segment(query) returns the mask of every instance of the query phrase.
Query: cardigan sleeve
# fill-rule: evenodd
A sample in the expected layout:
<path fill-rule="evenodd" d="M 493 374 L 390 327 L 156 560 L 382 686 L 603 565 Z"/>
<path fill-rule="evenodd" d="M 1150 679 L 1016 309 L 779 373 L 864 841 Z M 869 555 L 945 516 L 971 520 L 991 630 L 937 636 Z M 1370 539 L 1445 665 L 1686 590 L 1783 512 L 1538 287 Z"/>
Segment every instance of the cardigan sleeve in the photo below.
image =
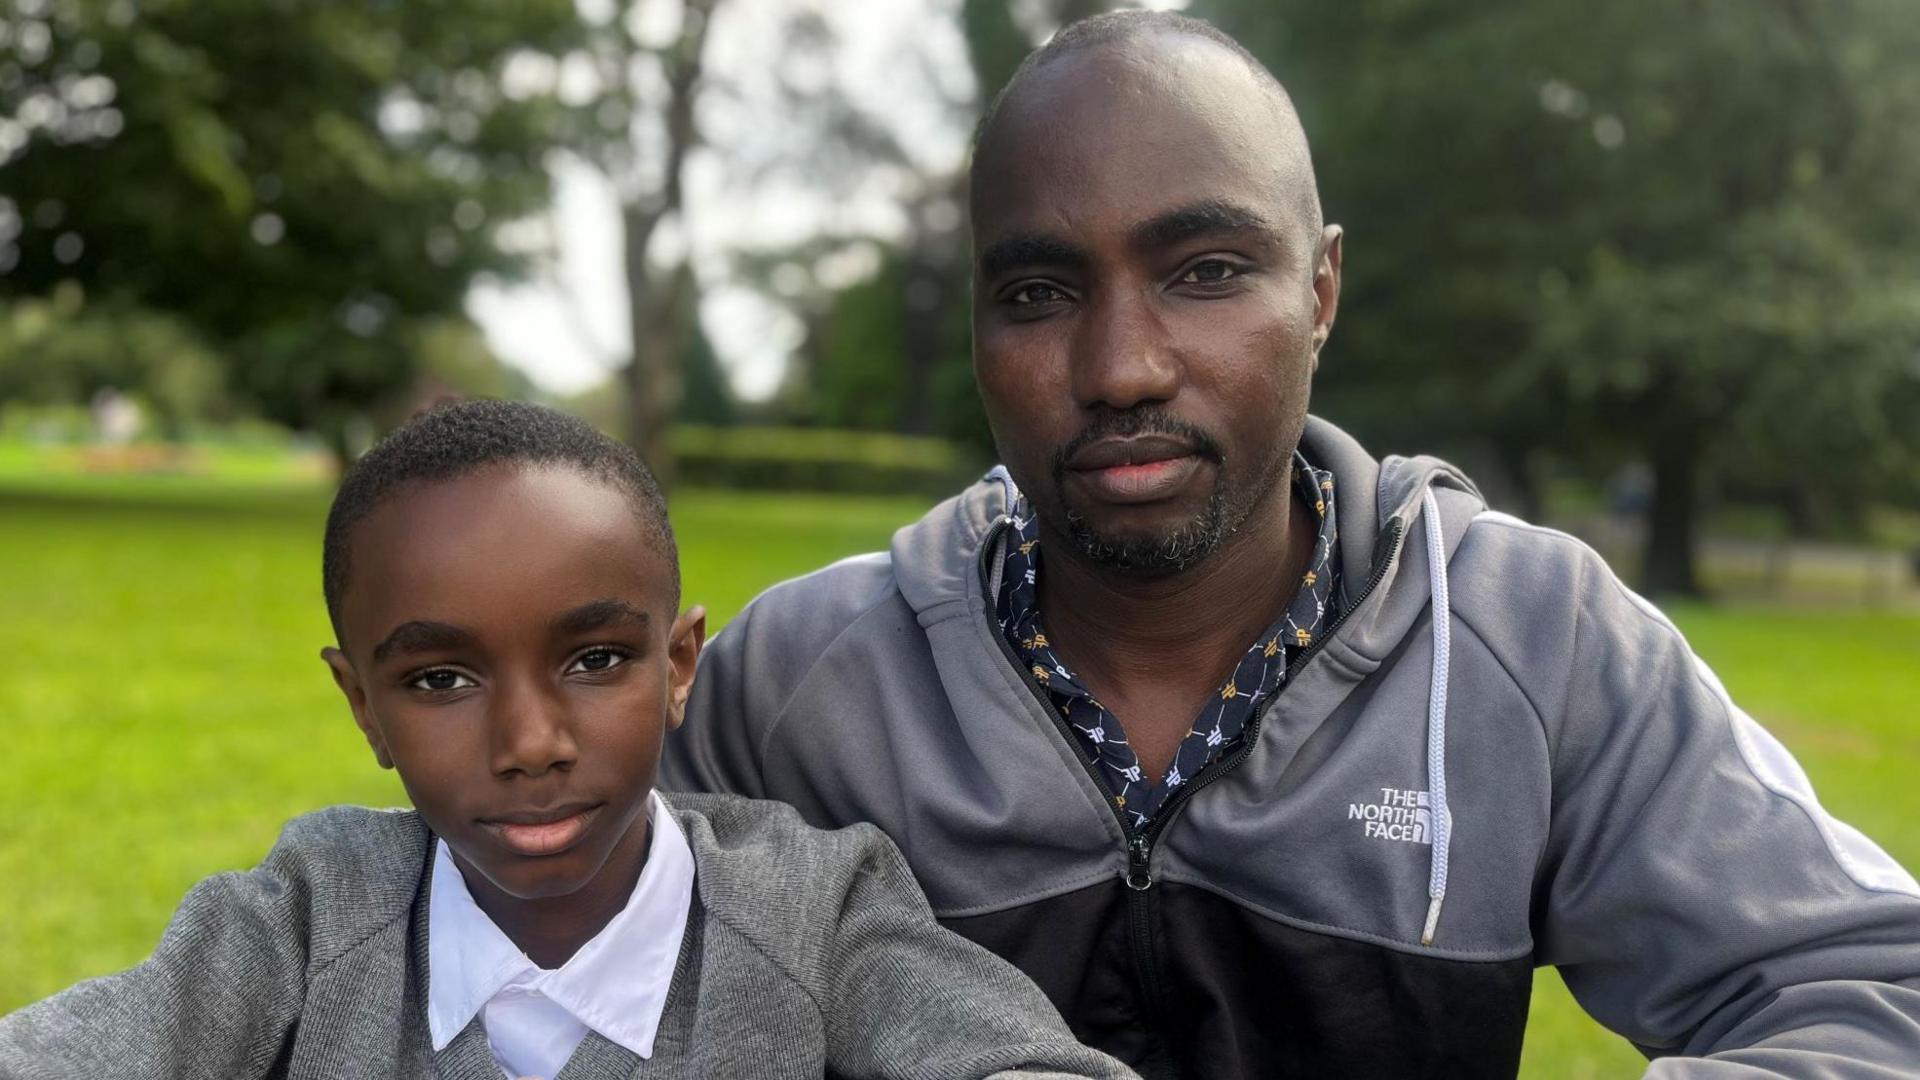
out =
<path fill-rule="evenodd" d="M 116 1080 L 126 1078 L 266 1077 L 274 1070 L 293 1034 L 304 997 L 307 916 L 304 891 L 279 847 L 257 870 L 213 875 L 188 892 L 151 957 L 131 969 L 84 982 L 0 1019 L 0 1080 Z"/>
<path fill-rule="evenodd" d="M 1045 995 L 1010 963 L 938 924 L 898 849 L 877 829 L 856 826 L 864 836 L 860 866 L 853 876 L 821 971 L 829 1073 L 906 1080 L 995 1077 L 1134 1078 L 1135 1074 L 1119 1062 L 1077 1042 Z"/>

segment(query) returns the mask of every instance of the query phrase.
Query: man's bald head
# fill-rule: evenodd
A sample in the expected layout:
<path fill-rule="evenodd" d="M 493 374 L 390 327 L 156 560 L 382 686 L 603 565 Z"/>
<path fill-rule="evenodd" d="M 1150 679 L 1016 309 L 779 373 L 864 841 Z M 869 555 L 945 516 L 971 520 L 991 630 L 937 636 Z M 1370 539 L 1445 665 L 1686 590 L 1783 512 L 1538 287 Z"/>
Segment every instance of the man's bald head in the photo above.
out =
<path fill-rule="evenodd" d="M 1260 97 L 1265 125 L 1251 126 L 1241 136 L 1257 143 L 1257 151 L 1268 156 L 1284 176 L 1288 202 L 1310 234 L 1320 233 L 1322 216 L 1307 140 L 1289 95 L 1277 78 L 1238 41 L 1205 21 L 1172 12 L 1129 10 L 1092 16 L 1066 26 L 1026 58 L 989 105 L 976 131 L 970 177 L 977 216 L 983 171 L 1007 152 L 1018 153 L 1026 139 L 1017 134 L 1010 138 L 1004 129 L 1028 128 L 1017 121 L 1035 119 L 1034 111 L 1051 111 L 1059 104 L 1062 83 L 1098 79 L 1117 93 L 1150 92 L 1153 80 L 1232 79 L 1231 71 L 1248 78 L 1243 89 Z M 1085 64 L 1068 62 L 1087 58 L 1108 53 L 1113 63 Z M 1115 76 L 1129 67 L 1139 80 Z M 1235 87 L 1223 86 L 1219 89 L 1231 94 Z"/>

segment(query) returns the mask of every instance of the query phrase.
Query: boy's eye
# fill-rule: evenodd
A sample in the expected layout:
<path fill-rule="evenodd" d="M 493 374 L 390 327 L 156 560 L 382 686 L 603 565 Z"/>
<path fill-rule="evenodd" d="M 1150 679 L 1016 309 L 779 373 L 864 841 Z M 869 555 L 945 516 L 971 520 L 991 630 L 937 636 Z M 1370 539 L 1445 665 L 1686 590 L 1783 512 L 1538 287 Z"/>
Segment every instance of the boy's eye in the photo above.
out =
<path fill-rule="evenodd" d="M 620 652 L 610 648 L 595 648 L 582 653 L 569 668 L 568 672 L 595 672 L 607 670 L 627 661 L 628 657 Z"/>
<path fill-rule="evenodd" d="M 444 692 L 467 688 L 478 685 L 472 679 L 457 671 L 449 669 L 436 669 L 419 674 L 407 684 L 413 688 L 433 692 Z"/>

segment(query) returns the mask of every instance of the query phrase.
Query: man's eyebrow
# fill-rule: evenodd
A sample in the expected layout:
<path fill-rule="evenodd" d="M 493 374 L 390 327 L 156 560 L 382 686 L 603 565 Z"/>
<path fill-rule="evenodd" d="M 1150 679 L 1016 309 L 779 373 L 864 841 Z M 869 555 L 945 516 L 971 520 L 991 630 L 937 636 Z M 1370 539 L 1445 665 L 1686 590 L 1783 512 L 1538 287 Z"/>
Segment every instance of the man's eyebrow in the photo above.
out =
<path fill-rule="evenodd" d="M 396 653 L 418 653 L 452 648 L 471 644 L 474 639 L 470 632 L 456 625 L 426 620 L 412 620 L 399 625 L 374 647 L 372 656 L 375 662 L 379 662 Z"/>
<path fill-rule="evenodd" d="M 1129 233 L 1130 245 L 1138 250 L 1151 250 L 1203 235 L 1249 231 L 1270 232 L 1273 226 L 1264 216 L 1242 205 L 1222 200 L 1206 200 L 1174 209 L 1134 226 Z"/>
<path fill-rule="evenodd" d="M 988 279 L 998 277 L 1015 270 L 1038 266 L 1084 267 L 1090 259 L 1083 249 L 1057 237 L 1038 233 L 1015 233 L 997 239 L 985 248 L 979 259 L 980 275 Z"/>
<path fill-rule="evenodd" d="M 648 613 L 623 600 L 616 598 L 606 598 L 587 602 L 557 616 L 550 625 L 552 632 L 562 636 L 579 634 L 616 625 L 629 624 L 644 628 L 651 622 Z"/>

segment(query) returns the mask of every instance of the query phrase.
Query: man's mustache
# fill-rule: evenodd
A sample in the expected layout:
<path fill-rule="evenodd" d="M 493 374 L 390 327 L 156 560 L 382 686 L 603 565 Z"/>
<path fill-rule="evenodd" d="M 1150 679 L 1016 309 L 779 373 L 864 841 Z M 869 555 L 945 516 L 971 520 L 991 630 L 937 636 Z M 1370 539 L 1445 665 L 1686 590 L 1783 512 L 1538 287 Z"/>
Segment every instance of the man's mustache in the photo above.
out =
<path fill-rule="evenodd" d="M 1056 449 L 1051 458 L 1051 474 L 1056 483 L 1062 480 L 1070 460 L 1088 446 L 1103 439 L 1157 436 L 1175 439 L 1188 445 L 1196 455 L 1219 464 L 1223 460 L 1218 441 L 1202 428 L 1177 418 L 1157 406 L 1102 413 L 1072 439 Z"/>

